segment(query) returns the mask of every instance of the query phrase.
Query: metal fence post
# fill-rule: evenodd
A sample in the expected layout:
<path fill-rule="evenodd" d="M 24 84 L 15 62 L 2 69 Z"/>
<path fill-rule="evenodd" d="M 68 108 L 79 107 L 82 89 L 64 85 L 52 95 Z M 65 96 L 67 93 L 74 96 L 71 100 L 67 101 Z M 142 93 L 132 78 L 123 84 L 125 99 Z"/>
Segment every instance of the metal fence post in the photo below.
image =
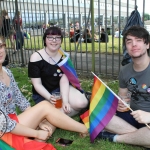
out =
<path fill-rule="evenodd" d="M 90 4 L 91 14 L 91 20 L 92 34 L 93 39 L 92 37 L 93 40 L 92 41 L 92 71 L 95 72 L 95 52 L 94 39 L 94 21 L 95 23 L 94 18 L 94 0 L 90 0 Z"/>

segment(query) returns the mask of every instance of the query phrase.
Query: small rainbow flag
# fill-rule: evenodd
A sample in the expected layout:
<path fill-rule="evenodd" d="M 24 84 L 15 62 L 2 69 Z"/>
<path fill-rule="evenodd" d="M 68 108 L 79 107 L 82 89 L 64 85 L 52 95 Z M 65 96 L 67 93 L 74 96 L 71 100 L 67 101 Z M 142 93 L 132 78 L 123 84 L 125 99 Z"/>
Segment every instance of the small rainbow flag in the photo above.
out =
<path fill-rule="evenodd" d="M 91 142 L 94 142 L 94 140 L 97 136 L 104 128 L 109 122 L 115 113 L 117 108 L 118 102 L 118 96 L 104 83 L 93 73 L 94 75 L 94 81 L 92 91 L 92 95 L 90 101 L 90 107 L 89 111 L 86 112 L 80 116 L 82 120 L 85 124 L 86 126 L 89 130 L 90 134 L 90 138 Z"/>
<path fill-rule="evenodd" d="M 68 78 L 69 82 L 76 88 L 82 91 L 78 78 L 77 74 L 72 63 L 72 62 L 69 57 L 69 54 L 65 52 L 61 49 L 59 49 L 59 52 L 66 57 L 58 64 L 57 64 L 60 68 L 65 74 Z"/>

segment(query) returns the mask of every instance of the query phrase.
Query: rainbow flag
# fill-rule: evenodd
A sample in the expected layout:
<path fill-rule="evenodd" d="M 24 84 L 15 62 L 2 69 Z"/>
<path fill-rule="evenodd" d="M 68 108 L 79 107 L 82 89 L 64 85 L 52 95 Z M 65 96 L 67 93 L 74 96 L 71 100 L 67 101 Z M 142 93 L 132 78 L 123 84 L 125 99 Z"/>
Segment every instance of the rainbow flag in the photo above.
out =
<path fill-rule="evenodd" d="M 117 108 L 119 98 L 118 97 L 109 87 L 105 84 L 94 74 L 94 81 L 92 91 L 92 95 L 90 101 L 90 106 L 89 111 L 85 112 L 84 114 L 80 116 L 82 120 L 85 124 L 88 129 L 90 134 L 90 138 L 91 142 L 94 142 L 94 140 L 97 136 L 104 128 L 109 122 L 115 113 Z"/>
<path fill-rule="evenodd" d="M 66 57 L 58 64 L 57 64 L 60 68 L 65 74 L 68 78 L 69 82 L 76 88 L 82 91 L 78 78 L 77 74 L 72 63 L 72 62 L 69 57 L 69 54 L 65 52 L 61 49 L 59 49 L 59 52 Z"/>

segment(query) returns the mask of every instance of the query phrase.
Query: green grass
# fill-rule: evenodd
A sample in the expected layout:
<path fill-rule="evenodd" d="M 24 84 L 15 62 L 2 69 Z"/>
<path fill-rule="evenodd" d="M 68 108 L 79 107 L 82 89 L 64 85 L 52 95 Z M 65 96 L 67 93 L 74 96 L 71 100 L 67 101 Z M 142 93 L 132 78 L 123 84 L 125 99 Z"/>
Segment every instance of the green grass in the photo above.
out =
<path fill-rule="evenodd" d="M 94 42 L 95 46 L 95 52 L 99 52 L 99 48 L 101 53 L 119 53 L 119 38 L 114 38 L 114 47 L 112 44 L 112 37 L 113 36 L 109 35 L 109 42 L 107 44 L 107 49 L 106 47 L 106 43 L 101 43 L 99 44 L 98 42 Z M 26 50 L 32 50 L 30 49 L 35 50 L 42 49 L 43 47 L 42 36 L 32 36 L 31 39 L 25 39 L 25 41 L 24 46 Z M 69 38 L 64 38 L 61 47 L 67 51 L 75 51 L 77 47 L 78 43 L 71 43 L 69 42 Z M 92 47 L 91 43 L 81 43 L 78 48 L 78 52 L 90 52 L 92 51 Z M 10 47 L 10 43 L 8 39 L 7 42 L 7 47 Z M 122 42 L 122 38 L 120 44 L 120 50 L 121 48 Z M 122 54 L 122 51 L 121 52 Z"/>
<path fill-rule="evenodd" d="M 91 143 L 89 137 L 84 138 L 80 138 L 78 133 L 67 131 L 59 129 L 56 129 L 55 134 L 54 132 L 53 136 L 48 142 L 54 145 L 57 150 L 144 150 L 144 148 L 124 144 L 112 143 L 111 142 L 97 139 L 93 142 L 95 143 Z M 25 97 L 29 100 L 32 105 L 34 105 L 34 103 L 31 98 L 31 82 L 29 78 L 28 77 L 27 68 L 11 68 L 17 83 L 18 83 L 18 85 Z M 79 77 L 83 89 L 87 91 L 91 91 L 93 79 L 86 79 L 82 77 Z M 67 147 L 62 147 L 56 144 L 55 141 L 60 137 L 73 140 L 74 141 L 73 144 Z M 103 77 L 103 81 L 116 93 L 118 93 L 118 82 L 117 80 L 105 79 Z M 79 116 L 77 116 L 73 118 L 76 120 L 79 120 Z"/>

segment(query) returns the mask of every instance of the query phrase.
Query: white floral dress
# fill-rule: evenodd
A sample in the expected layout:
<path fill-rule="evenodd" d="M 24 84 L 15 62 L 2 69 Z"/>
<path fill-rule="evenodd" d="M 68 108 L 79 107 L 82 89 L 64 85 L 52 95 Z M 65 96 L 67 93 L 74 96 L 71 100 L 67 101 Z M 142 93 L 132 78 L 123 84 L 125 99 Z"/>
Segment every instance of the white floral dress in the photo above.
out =
<path fill-rule="evenodd" d="M 0 111 L 1 109 L 6 116 L 7 120 L 7 128 L 6 132 L 10 132 L 11 131 L 15 128 L 16 124 L 16 121 L 11 119 L 8 115 L 11 114 L 16 114 L 16 106 L 18 106 L 19 107 L 21 111 L 23 111 L 30 106 L 30 104 L 28 100 L 23 96 L 16 83 L 13 75 L 10 70 L 4 67 L 3 66 L 3 70 L 5 70 L 10 78 L 10 84 L 8 88 L 4 83 L 3 84 L 0 80 Z"/>

